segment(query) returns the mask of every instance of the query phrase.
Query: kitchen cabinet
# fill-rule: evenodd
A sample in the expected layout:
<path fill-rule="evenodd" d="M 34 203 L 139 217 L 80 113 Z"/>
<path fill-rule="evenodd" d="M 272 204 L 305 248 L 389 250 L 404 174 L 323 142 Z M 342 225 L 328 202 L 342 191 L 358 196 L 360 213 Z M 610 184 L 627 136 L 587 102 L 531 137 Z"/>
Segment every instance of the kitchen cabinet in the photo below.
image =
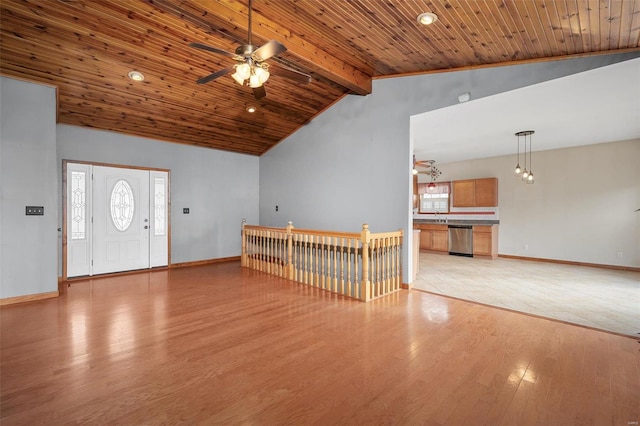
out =
<path fill-rule="evenodd" d="M 498 252 L 498 225 L 473 225 L 473 257 L 486 257 L 494 259 L 497 258 Z"/>
<path fill-rule="evenodd" d="M 498 206 L 498 178 L 483 178 L 481 179 L 473 179 L 454 181 L 452 183 L 452 207 L 493 207 Z"/>
<path fill-rule="evenodd" d="M 448 225 L 430 224 L 422 224 L 418 226 L 421 228 L 420 237 L 420 250 L 434 251 L 439 252 L 444 252 L 448 253 Z"/>
<path fill-rule="evenodd" d="M 471 207 L 475 206 L 475 180 L 462 180 L 458 181 L 453 181 L 453 186 L 452 190 L 453 194 L 452 205 L 455 207 Z"/>
<path fill-rule="evenodd" d="M 498 178 L 485 178 L 483 179 L 475 179 L 475 207 L 491 207 L 498 206 Z"/>

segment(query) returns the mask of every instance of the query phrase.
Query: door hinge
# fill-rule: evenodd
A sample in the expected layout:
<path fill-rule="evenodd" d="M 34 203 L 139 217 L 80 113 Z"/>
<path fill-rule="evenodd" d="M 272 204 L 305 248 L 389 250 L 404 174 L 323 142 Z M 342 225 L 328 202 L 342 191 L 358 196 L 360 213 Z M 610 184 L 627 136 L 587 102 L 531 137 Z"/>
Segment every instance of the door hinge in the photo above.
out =
<path fill-rule="evenodd" d="M 93 266 L 94 262 L 93 264 L 93 260 L 91 260 L 91 266 Z"/>

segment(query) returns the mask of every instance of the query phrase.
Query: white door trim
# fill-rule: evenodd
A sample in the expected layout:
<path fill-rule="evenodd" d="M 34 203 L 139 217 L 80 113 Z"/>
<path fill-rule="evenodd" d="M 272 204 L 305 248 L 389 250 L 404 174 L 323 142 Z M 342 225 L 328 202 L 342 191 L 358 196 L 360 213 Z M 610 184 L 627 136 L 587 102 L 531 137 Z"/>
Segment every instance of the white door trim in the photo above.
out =
<path fill-rule="evenodd" d="M 154 189 L 154 178 L 159 177 L 164 179 L 166 194 L 164 198 L 164 232 L 158 233 L 164 235 L 155 235 L 154 227 L 158 225 L 151 213 L 149 218 L 150 234 L 155 238 L 149 238 L 150 248 L 149 261 L 149 268 L 160 267 L 166 267 L 171 264 L 170 259 L 170 237 L 171 233 L 170 218 L 170 170 L 166 169 L 126 166 L 122 165 L 69 160 L 63 160 L 63 172 L 62 239 L 62 279 L 84 276 L 90 276 L 94 275 L 90 264 L 93 257 L 93 243 L 85 241 L 83 246 L 79 245 L 77 239 L 72 239 L 72 225 L 73 213 L 71 207 L 72 196 L 69 182 L 72 171 L 83 171 L 87 173 L 85 201 L 89 207 L 93 205 L 93 192 L 90 178 L 92 169 L 95 166 L 143 170 L 148 171 L 150 176 L 148 189 L 153 193 Z M 92 214 L 86 213 L 85 231 L 93 235 L 93 225 L 91 221 Z M 82 267 L 70 266 L 70 261 L 75 261 L 81 260 L 86 262 Z M 149 195 L 149 210 L 154 213 L 154 198 Z"/>

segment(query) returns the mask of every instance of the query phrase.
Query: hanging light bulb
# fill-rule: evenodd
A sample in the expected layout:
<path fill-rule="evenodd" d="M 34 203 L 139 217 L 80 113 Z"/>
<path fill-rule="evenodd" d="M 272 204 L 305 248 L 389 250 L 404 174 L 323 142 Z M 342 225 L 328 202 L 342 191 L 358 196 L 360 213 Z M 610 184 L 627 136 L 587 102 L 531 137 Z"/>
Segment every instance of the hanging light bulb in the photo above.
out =
<path fill-rule="evenodd" d="M 520 133 L 522 132 L 518 132 L 514 134 L 517 136 L 517 164 L 515 168 L 514 173 L 516 176 L 520 176 L 522 172 L 522 170 L 519 164 L 519 157 L 520 137 Z"/>
<path fill-rule="evenodd" d="M 254 71 L 254 72 L 258 79 L 261 84 L 264 84 L 268 79 L 270 75 L 269 71 L 268 70 L 268 64 L 262 64 L 255 66 Z"/>
<path fill-rule="evenodd" d="M 251 76 L 251 67 L 248 63 L 244 63 L 239 65 L 235 65 L 235 73 L 231 75 L 237 83 L 243 86 L 245 81 Z"/>
<path fill-rule="evenodd" d="M 249 78 L 249 86 L 252 88 L 256 88 L 262 86 L 262 84 L 259 79 L 257 75 L 254 73 L 252 73 Z"/>
<path fill-rule="evenodd" d="M 235 73 L 231 75 L 238 84 L 243 85 L 244 85 L 244 83 L 245 79 L 241 77 L 239 73 L 236 71 Z"/>

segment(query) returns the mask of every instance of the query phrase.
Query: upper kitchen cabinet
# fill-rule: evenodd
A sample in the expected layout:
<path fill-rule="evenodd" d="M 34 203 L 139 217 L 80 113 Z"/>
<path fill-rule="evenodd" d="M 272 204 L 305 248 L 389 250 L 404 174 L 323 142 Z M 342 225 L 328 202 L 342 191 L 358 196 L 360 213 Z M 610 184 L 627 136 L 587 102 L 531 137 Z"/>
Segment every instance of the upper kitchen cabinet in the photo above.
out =
<path fill-rule="evenodd" d="M 498 206 L 498 178 L 483 178 L 481 179 L 475 179 L 452 181 L 452 190 L 453 194 L 452 207 L 493 207 Z"/>

